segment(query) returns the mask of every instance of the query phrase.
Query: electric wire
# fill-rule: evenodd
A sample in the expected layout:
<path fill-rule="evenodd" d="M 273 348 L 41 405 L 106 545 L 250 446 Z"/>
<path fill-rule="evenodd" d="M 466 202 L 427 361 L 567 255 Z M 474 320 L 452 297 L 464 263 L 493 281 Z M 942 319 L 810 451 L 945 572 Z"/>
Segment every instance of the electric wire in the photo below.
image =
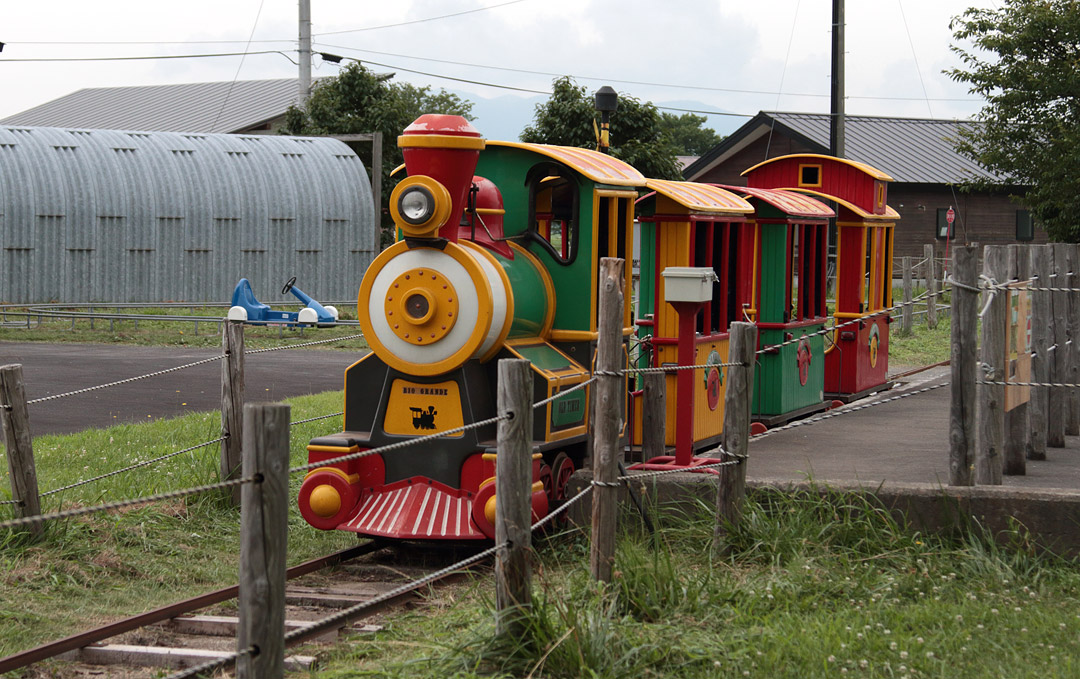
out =
<path fill-rule="evenodd" d="M 246 54 L 249 49 L 257 27 L 263 8 L 265 0 L 260 0 L 259 5 L 245 49 L 245 54 L 242 56 L 224 97 L 221 105 L 210 127 L 210 131 L 214 131 L 222 115 L 226 108 L 246 58 Z"/>

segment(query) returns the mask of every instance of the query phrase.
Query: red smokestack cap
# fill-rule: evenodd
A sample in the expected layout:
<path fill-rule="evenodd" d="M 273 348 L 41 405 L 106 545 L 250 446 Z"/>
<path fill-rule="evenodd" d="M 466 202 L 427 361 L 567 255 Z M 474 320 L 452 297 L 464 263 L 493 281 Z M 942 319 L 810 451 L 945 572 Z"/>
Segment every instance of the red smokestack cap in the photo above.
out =
<path fill-rule="evenodd" d="M 397 141 L 402 149 L 408 176 L 425 175 L 436 180 L 446 188 L 451 198 L 451 208 L 445 224 L 440 226 L 438 235 L 453 241 L 457 241 L 457 225 L 465 205 L 480 151 L 484 148 L 485 143 L 479 132 L 463 117 L 451 115 L 425 114 L 408 126 Z M 451 228 L 441 228 L 447 225 Z"/>

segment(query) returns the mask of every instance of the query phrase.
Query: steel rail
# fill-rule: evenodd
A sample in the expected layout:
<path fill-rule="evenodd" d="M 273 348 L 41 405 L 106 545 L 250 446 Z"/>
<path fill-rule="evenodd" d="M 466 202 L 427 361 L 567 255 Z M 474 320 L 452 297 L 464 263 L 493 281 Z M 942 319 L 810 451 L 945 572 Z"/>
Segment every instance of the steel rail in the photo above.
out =
<path fill-rule="evenodd" d="M 140 614 L 11 655 L 0 659 L 0 674 L 21 668 L 132 630 L 175 617 L 179 615 L 237 597 L 239 588 L 237 584 Z M 372 541 L 294 566 L 286 570 L 286 580 L 292 579 L 384 548 L 387 543 L 380 541 Z"/>

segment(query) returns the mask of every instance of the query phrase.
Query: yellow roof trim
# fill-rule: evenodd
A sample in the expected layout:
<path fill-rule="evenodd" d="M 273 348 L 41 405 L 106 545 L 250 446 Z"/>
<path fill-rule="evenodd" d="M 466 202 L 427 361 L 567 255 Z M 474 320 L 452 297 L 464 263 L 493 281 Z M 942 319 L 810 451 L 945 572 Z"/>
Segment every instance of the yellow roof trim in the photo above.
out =
<path fill-rule="evenodd" d="M 754 213 L 754 207 L 737 194 L 717 186 L 694 182 L 648 179 L 645 184 L 650 189 L 667 197 L 692 211 L 714 213 L 721 213 L 741 215 Z"/>
<path fill-rule="evenodd" d="M 784 188 L 780 190 L 790 191 L 812 195 L 820 197 L 826 200 L 835 202 L 847 208 L 864 220 L 879 220 L 892 221 L 900 219 L 900 216 L 891 206 L 885 205 L 886 214 L 880 215 L 867 212 L 863 209 L 847 201 L 825 193 L 808 189 L 791 187 L 793 188 Z"/>
<path fill-rule="evenodd" d="M 791 154 L 766 160 L 751 167 L 744 171 L 740 176 L 745 176 L 756 169 L 770 163 L 785 159 L 790 159 L 794 158 L 803 159 L 823 159 L 837 162 L 849 165 L 869 175 L 874 179 L 891 182 L 895 180 L 892 177 L 872 166 L 861 162 L 822 154 Z"/>
<path fill-rule="evenodd" d="M 521 149 L 549 157 L 565 164 L 595 182 L 618 186 L 631 186 L 636 187 L 645 185 L 645 177 L 637 170 L 628 164 L 611 156 L 590 149 L 518 142 L 488 141 L 487 147 L 504 147 Z"/>

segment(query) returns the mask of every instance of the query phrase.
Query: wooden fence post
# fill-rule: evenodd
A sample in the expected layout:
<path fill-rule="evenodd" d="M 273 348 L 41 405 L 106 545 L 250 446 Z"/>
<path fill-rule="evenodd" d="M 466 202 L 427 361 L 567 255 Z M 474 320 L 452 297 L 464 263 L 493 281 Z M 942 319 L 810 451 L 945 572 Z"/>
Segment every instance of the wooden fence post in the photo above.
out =
<path fill-rule="evenodd" d="M 731 456 L 742 459 L 740 464 L 720 467 L 716 507 L 715 547 L 721 549 L 720 539 L 726 534 L 727 526 L 737 524 L 741 518 L 746 482 L 748 446 L 751 417 L 757 331 L 755 323 L 735 322 L 730 325 L 729 362 L 744 364 L 729 366 L 725 394 L 722 448 Z"/>
<path fill-rule="evenodd" d="M 1005 412 L 1005 432 L 1003 473 L 1007 475 L 1026 475 L 1026 463 L 1031 447 L 1031 432 L 1029 414 L 1029 403 L 1022 403 Z M 1013 281 L 1026 281 L 1030 276 L 1030 267 L 1025 246 L 1014 244 L 1007 246 L 1007 279 Z M 1011 317 L 1011 302 L 1007 302 L 1007 315 Z M 1008 301 L 1011 297 L 1012 291 L 1003 291 Z M 1006 363 L 1005 376 L 1009 371 Z M 1023 324 L 1023 318 L 1017 321 Z"/>
<path fill-rule="evenodd" d="M 222 330 L 222 344 L 223 354 L 221 378 L 221 435 L 225 439 L 221 442 L 220 455 L 220 479 L 227 480 L 236 477 L 240 471 L 242 460 L 244 385 L 244 323 L 236 321 L 231 321 L 224 324 Z M 230 488 L 232 504 L 240 505 L 241 491 L 239 487 Z"/>
<path fill-rule="evenodd" d="M 1005 347 L 1007 314 L 1009 308 L 1007 291 L 990 289 L 988 295 L 987 310 L 982 319 L 981 331 L 980 362 L 981 369 L 978 373 L 978 440 L 975 469 L 976 483 L 982 485 L 1001 485 L 1002 479 L 1005 431 L 1004 408 L 1004 387 L 990 382 L 1003 382 L 1005 378 Z M 997 283 L 1004 283 L 1008 280 L 1006 246 L 986 246 L 984 251 L 983 274 Z"/>
<path fill-rule="evenodd" d="M 1070 342 L 1067 354 L 1068 376 L 1064 382 L 1072 384 L 1080 384 L 1080 293 L 1071 291 L 1060 293 L 1067 308 L 1067 332 Z M 1065 433 L 1069 435 L 1080 435 L 1080 390 L 1073 388 L 1067 388 L 1069 409 L 1066 416 Z M 1068 266 L 1067 287 L 1071 290 L 1080 289 L 1080 275 L 1077 245 L 1073 243 L 1064 244 Z"/>
<path fill-rule="evenodd" d="M 622 341 L 624 260 L 606 257 L 601 259 L 600 276 L 595 394 L 596 418 L 593 423 L 593 483 L 592 538 L 590 554 L 591 575 L 601 582 L 610 582 L 613 573 L 618 494 L 617 471 L 622 414 L 619 410 L 624 378 L 620 375 L 623 363 Z"/>
<path fill-rule="evenodd" d="M 903 300 L 903 306 L 901 312 L 901 335 L 909 335 L 912 333 L 913 320 L 913 310 L 912 306 L 913 292 L 912 287 L 913 283 L 912 278 L 912 261 L 910 256 L 905 256 L 901 258 Z"/>
<path fill-rule="evenodd" d="M 937 295 L 938 291 L 936 262 L 934 258 L 934 244 L 924 244 L 924 256 L 926 260 L 925 277 L 927 289 L 927 316 L 926 320 L 928 328 L 933 329 L 937 327 Z"/>
<path fill-rule="evenodd" d="M 644 373 L 644 388 L 642 408 L 642 460 L 646 461 L 665 454 L 666 424 L 666 375 L 662 373 Z"/>
<path fill-rule="evenodd" d="M 237 643 L 239 652 L 254 646 L 257 650 L 254 654 L 242 656 L 237 663 L 237 676 L 241 679 L 280 679 L 284 675 L 285 583 L 289 490 L 289 471 L 290 406 L 283 404 L 251 404 L 244 407 L 243 477 L 261 476 L 261 481 L 242 485 L 241 523 L 241 545 L 238 602 L 239 621 Z"/>
<path fill-rule="evenodd" d="M 1051 293 L 1036 291 L 1030 293 L 1032 321 L 1032 383 L 1046 383 L 1050 381 L 1050 365 L 1054 357 L 1047 351 L 1052 341 Z M 1034 460 L 1045 460 L 1047 451 L 1048 399 L 1049 387 L 1031 387 L 1031 395 L 1029 403 L 1029 420 L 1031 443 L 1027 458 Z M 1052 248 L 1045 245 L 1028 246 L 1031 273 L 1035 278 L 1033 287 L 1047 287 L 1051 285 L 1049 275 L 1052 270 Z"/>
<path fill-rule="evenodd" d="M 3 432 L 15 511 L 16 518 L 40 515 L 40 501 L 26 398 L 21 364 L 11 364 L 0 367 L 0 416 Z M 33 537 L 40 537 L 44 532 L 44 523 L 29 524 L 27 530 Z"/>
<path fill-rule="evenodd" d="M 1051 296 L 1051 313 L 1050 320 L 1053 329 L 1049 383 L 1067 383 L 1068 367 L 1068 343 L 1067 311 L 1068 305 L 1064 292 L 1045 293 Z M 1070 397 L 1067 388 L 1059 387 L 1050 387 L 1049 394 L 1047 440 L 1048 447 L 1061 448 L 1065 446 L 1065 430 L 1066 413 Z M 1067 287 L 1067 261 L 1063 243 L 1046 246 L 1052 250 L 1052 272 L 1044 287 Z"/>
<path fill-rule="evenodd" d="M 973 246 L 958 246 L 953 251 L 953 261 L 950 267 L 952 278 L 959 284 L 953 286 L 951 297 L 951 393 L 949 443 L 949 486 L 973 486 L 972 466 L 976 441 L 975 430 L 976 408 L 976 372 L 977 350 L 976 338 L 978 293 L 975 289 L 977 285 L 977 249 Z"/>
<path fill-rule="evenodd" d="M 524 614 L 531 606 L 531 567 L 529 561 L 531 542 L 532 449 L 533 411 L 530 400 L 532 392 L 532 375 L 529 360 L 501 359 L 498 366 L 497 409 L 499 415 L 510 415 L 511 419 L 499 421 L 497 430 L 496 499 L 495 537 L 497 546 L 495 571 L 496 589 L 496 634 L 519 637 L 525 630 Z"/>

